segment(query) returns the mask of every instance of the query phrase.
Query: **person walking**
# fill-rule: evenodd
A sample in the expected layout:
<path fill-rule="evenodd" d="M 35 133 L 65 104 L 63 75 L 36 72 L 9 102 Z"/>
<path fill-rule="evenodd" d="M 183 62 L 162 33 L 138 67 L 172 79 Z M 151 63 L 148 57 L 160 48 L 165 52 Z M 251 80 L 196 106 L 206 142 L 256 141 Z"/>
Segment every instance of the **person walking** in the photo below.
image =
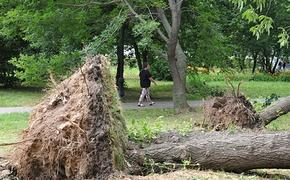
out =
<path fill-rule="evenodd" d="M 140 107 L 144 107 L 143 101 L 144 101 L 146 97 L 146 100 L 150 102 L 149 106 L 150 105 L 151 106 L 156 103 L 152 101 L 150 96 L 150 92 L 149 89 L 152 81 L 155 85 L 156 83 L 152 76 L 150 72 L 149 73 L 150 65 L 148 63 L 144 63 L 143 66 L 143 68 L 139 74 L 140 80 L 140 85 L 142 89 L 141 94 L 139 98 L 138 105 Z"/>

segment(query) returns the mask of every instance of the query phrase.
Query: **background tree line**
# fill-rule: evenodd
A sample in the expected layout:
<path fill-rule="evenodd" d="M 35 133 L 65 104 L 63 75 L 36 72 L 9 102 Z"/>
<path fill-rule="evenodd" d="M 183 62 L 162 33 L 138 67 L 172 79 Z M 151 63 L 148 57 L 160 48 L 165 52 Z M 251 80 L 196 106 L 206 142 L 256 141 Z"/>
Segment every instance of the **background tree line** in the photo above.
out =
<path fill-rule="evenodd" d="M 222 0 L 218 1 L 210 0 L 173 0 L 126 1 L 128 0 L 106 2 L 102 1 L 66 0 L 59 1 L 51 0 L 28 1 L 12 0 L 0 0 L 0 25 L 1 31 L 0 35 L 1 63 L 0 69 L 1 83 L 10 86 L 20 81 L 23 85 L 44 87 L 48 82 L 51 74 L 57 79 L 65 78 L 82 63 L 81 59 L 88 54 L 106 54 L 112 58 L 112 64 L 117 67 L 116 80 L 123 78 L 124 64 L 128 63 L 128 59 L 124 53 L 133 50 L 135 57 L 129 62 L 141 69 L 143 62 L 151 62 L 154 76 L 160 79 L 174 80 L 173 97 L 175 108 L 180 112 L 189 108 L 186 101 L 186 81 L 188 66 L 210 68 L 218 67 L 223 68 L 232 68 L 243 70 L 251 68 L 253 73 L 258 69 L 265 72 L 274 73 L 278 62 L 274 58 L 288 60 L 290 52 L 286 42 L 288 42 L 287 30 L 290 21 L 289 10 L 289 1 L 281 0 L 260 1 L 256 3 L 242 0 Z"/>

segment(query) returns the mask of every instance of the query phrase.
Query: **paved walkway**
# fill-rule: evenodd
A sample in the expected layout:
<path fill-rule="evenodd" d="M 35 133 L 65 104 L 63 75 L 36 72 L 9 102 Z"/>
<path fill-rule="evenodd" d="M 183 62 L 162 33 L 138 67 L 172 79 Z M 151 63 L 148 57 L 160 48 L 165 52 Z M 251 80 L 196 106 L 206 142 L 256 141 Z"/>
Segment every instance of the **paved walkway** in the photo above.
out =
<path fill-rule="evenodd" d="M 137 102 L 125 103 L 123 103 L 121 104 L 124 109 L 154 109 L 169 108 L 173 108 L 173 102 L 169 101 L 158 101 L 160 102 L 155 102 L 157 103 L 150 107 L 148 103 L 144 103 L 145 107 L 139 107 L 137 106 Z M 31 112 L 33 109 L 33 107 L 0 107 L 0 114 L 9 113 L 16 113 Z M 204 103 L 201 101 L 188 101 L 189 104 L 193 107 L 201 106 Z"/>
<path fill-rule="evenodd" d="M 156 109 L 169 108 L 173 108 L 173 102 L 171 101 L 157 101 L 153 106 L 149 106 L 149 103 L 144 103 L 145 107 L 139 107 L 137 106 L 137 102 L 123 103 L 121 103 L 123 109 Z M 31 112 L 33 109 L 33 107 L 0 107 L 0 114 L 11 113 L 16 113 Z M 202 105 L 204 101 L 200 100 L 195 100 L 193 101 L 188 101 L 189 105 L 193 107 L 197 107 Z M 265 100 L 263 99 L 253 99 L 249 101 L 258 101 L 262 102 Z"/>

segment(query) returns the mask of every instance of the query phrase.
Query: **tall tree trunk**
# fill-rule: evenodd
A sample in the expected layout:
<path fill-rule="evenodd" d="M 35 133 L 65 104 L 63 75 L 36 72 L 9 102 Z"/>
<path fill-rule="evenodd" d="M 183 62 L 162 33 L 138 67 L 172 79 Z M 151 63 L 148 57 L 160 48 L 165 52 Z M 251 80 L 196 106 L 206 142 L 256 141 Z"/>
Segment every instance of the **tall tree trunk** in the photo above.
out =
<path fill-rule="evenodd" d="M 172 63 L 176 63 L 176 65 L 170 65 L 172 69 L 172 67 L 176 66 L 177 70 L 178 71 L 170 71 L 174 73 L 172 73 L 172 77 L 176 76 L 173 79 L 174 83 L 173 84 L 173 96 L 174 108 L 176 112 L 176 113 L 183 112 L 189 110 L 190 107 L 187 102 L 186 97 L 186 56 L 183 51 L 179 43 L 177 43 L 176 52 L 176 61 Z"/>
<path fill-rule="evenodd" d="M 180 28 L 181 16 L 181 12 L 182 0 L 173 1 L 169 0 L 169 2 L 171 13 L 171 26 L 166 16 L 163 9 L 157 9 L 158 15 L 168 35 L 167 46 L 167 58 L 169 62 L 171 72 L 173 79 L 173 98 L 174 108 L 177 113 L 188 111 L 190 107 L 187 102 L 186 97 L 186 57 L 178 41 L 178 35 Z"/>
<path fill-rule="evenodd" d="M 148 56 L 149 54 L 147 50 L 143 50 L 142 53 L 143 64 L 145 64 L 149 62 L 148 60 Z"/>
<path fill-rule="evenodd" d="M 227 132 L 211 132 L 209 133 L 192 133 L 184 136 L 174 133 L 167 133 L 162 135 L 156 139 L 157 144 L 152 144 L 141 150 L 136 150 L 126 153 L 132 158 L 139 163 L 140 166 L 144 166 L 145 159 L 150 160 L 155 164 L 163 164 L 165 165 L 171 163 L 171 169 L 177 167 L 172 165 L 175 163 L 182 165 L 182 161 L 187 161 L 190 163 L 188 167 L 198 167 L 208 169 L 212 169 L 229 171 L 242 172 L 253 169 L 266 168 L 281 168 L 290 169 L 290 132 L 268 133 L 237 133 L 235 134 Z M 155 170 L 160 170 L 160 166 Z"/>
<path fill-rule="evenodd" d="M 122 26 L 120 30 L 118 38 L 117 51 L 117 65 L 116 82 L 116 83 L 118 87 L 118 82 L 120 78 L 123 78 L 124 80 L 124 58 L 125 60 L 124 51 L 125 36 L 125 32 L 127 27 L 127 23 L 125 22 Z"/>
<path fill-rule="evenodd" d="M 125 22 L 122 26 L 119 33 L 119 36 L 117 48 L 117 63 L 118 61 L 117 67 L 116 80 L 116 84 L 118 88 L 118 91 L 119 97 L 123 97 L 125 96 L 124 85 L 124 58 L 125 60 L 124 51 L 125 38 L 125 34 L 127 27 L 127 22 Z"/>
<path fill-rule="evenodd" d="M 142 69 L 142 62 L 141 55 L 139 50 L 138 45 L 135 40 L 133 40 L 133 44 L 132 42 L 135 52 L 135 56 L 136 58 L 139 71 L 143 70 Z"/>
<path fill-rule="evenodd" d="M 255 74 L 257 63 L 257 61 L 258 53 L 253 53 L 253 58 L 254 62 L 253 63 L 252 74 Z"/>

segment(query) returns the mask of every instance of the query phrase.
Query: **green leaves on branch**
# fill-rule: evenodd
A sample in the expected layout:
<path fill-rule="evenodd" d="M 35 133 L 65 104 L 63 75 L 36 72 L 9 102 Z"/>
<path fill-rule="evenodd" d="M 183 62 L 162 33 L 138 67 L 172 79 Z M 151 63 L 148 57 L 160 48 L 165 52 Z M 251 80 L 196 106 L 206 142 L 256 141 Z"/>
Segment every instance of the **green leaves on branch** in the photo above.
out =
<path fill-rule="evenodd" d="M 37 87 L 41 87 L 46 86 L 49 81 L 50 72 L 56 80 L 61 80 L 67 77 L 72 73 L 72 69 L 74 69 L 79 66 L 82 62 L 80 53 L 76 51 L 77 52 L 66 53 L 62 53 L 48 57 L 44 54 L 32 55 L 27 55 L 21 54 L 19 58 L 14 58 L 10 61 L 13 65 L 17 67 L 16 76 L 18 78 L 21 80 L 23 85 Z"/>
<path fill-rule="evenodd" d="M 117 33 L 120 29 L 127 18 L 127 16 L 123 15 L 120 14 L 120 15 L 116 17 L 107 25 L 106 29 L 102 31 L 100 35 L 94 37 L 93 41 L 88 45 L 84 48 L 83 52 L 86 54 L 95 55 L 95 54 L 104 53 L 110 53 L 109 51 L 113 48 L 108 48 L 114 45 L 115 39 Z"/>
<path fill-rule="evenodd" d="M 243 8 L 247 1 L 248 0 L 229 0 L 230 2 L 237 6 L 240 10 L 241 12 Z"/>
<path fill-rule="evenodd" d="M 267 32 L 269 36 L 270 32 L 270 30 L 273 28 L 272 23 L 273 25 L 273 20 L 272 18 L 267 16 L 261 15 L 258 19 L 259 23 L 256 25 L 250 28 L 250 30 L 253 34 L 253 35 L 257 37 L 257 39 L 259 39 L 261 35 L 265 32 Z"/>
<path fill-rule="evenodd" d="M 266 15 L 260 15 L 256 13 L 256 10 L 262 11 L 266 6 L 266 0 L 248 0 L 250 1 L 244 0 L 228 0 L 231 2 L 235 5 L 242 11 L 246 3 L 251 3 L 250 8 L 246 9 L 242 16 L 246 20 L 251 23 L 257 23 L 257 24 L 250 28 L 250 32 L 259 39 L 263 33 L 267 32 L 268 34 L 269 35 L 274 23 L 273 19 L 270 16 Z M 278 36 L 278 42 L 280 43 L 280 47 L 283 47 L 288 46 L 289 39 L 289 35 L 286 29 L 281 27 L 280 28 L 281 32 Z M 290 6 L 286 6 L 288 7 L 284 7 L 289 11 L 290 10 Z M 271 3 L 270 2 L 269 5 L 269 9 L 271 5 Z M 290 0 L 287 1 L 290 2 Z M 255 8 L 252 7 L 255 6 Z"/>
<path fill-rule="evenodd" d="M 146 20 L 148 21 L 141 22 L 135 25 L 133 28 L 134 35 L 138 37 L 139 36 L 143 37 L 142 38 L 138 43 L 139 46 L 144 49 L 154 43 L 152 39 L 154 35 L 154 33 L 159 26 L 160 24 L 157 22 L 153 20 Z"/>
<path fill-rule="evenodd" d="M 273 22 L 273 19 L 270 17 L 264 15 L 260 15 L 260 16 L 256 13 L 253 7 L 252 7 L 248 9 L 243 13 L 242 17 L 248 21 L 248 22 L 259 23 L 254 26 L 250 28 L 250 31 L 254 34 L 252 35 L 256 36 L 258 40 L 259 39 L 261 35 L 265 32 L 266 32 L 269 34 L 270 34 L 270 30 L 274 27 L 272 26 Z"/>
<path fill-rule="evenodd" d="M 257 8 L 257 10 L 258 8 L 261 12 L 266 5 L 266 0 L 228 0 L 232 3 L 237 6 L 240 10 L 241 11 L 248 2 L 251 3 L 253 3 Z"/>
<path fill-rule="evenodd" d="M 252 7 L 248 9 L 242 14 L 243 19 L 249 20 L 248 21 L 248 22 L 252 22 L 256 23 L 256 22 L 259 17 L 259 16 L 255 11 L 253 7 Z"/>
<path fill-rule="evenodd" d="M 287 46 L 288 47 L 289 38 L 289 34 L 287 32 L 284 28 L 279 28 L 282 32 L 278 35 L 279 41 L 278 42 L 280 43 L 280 47 L 284 47 Z"/>

